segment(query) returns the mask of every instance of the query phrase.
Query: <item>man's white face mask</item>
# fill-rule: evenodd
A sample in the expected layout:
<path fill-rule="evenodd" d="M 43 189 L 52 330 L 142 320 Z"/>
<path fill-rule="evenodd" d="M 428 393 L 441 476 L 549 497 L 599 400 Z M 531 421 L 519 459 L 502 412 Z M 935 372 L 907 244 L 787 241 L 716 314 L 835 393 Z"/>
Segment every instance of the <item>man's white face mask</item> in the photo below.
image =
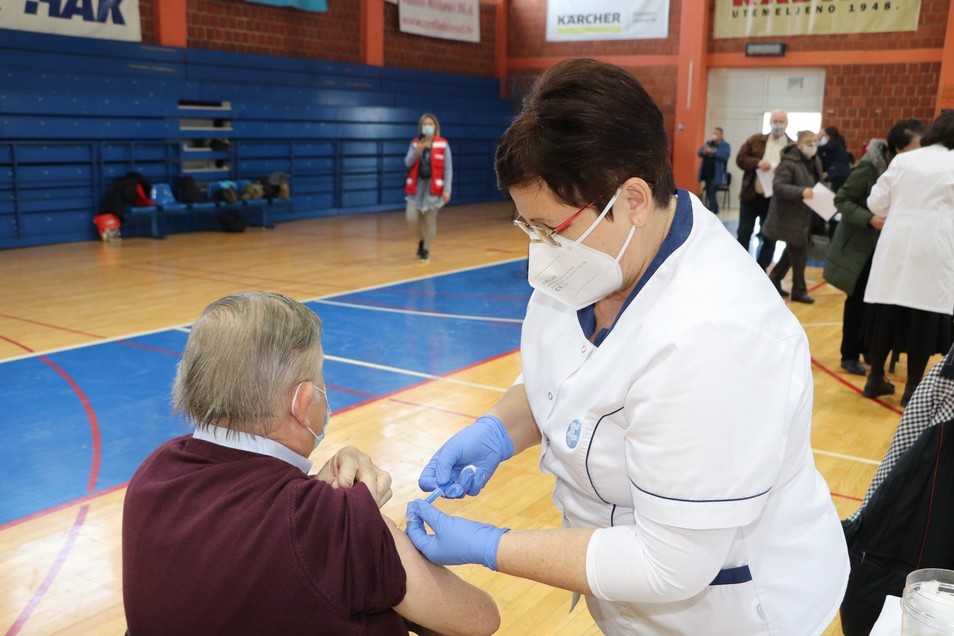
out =
<path fill-rule="evenodd" d="M 309 426 L 308 429 L 314 437 L 313 450 L 317 448 L 320 443 L 324 440 L 330 422 L 330 418 L 332 413 L 326 392 L 315 384 L 313 396 L 313 401 L 319 393 L 324 397 L 326 404 L 326 418 L 320 435 L 315 433 Z M 296 388 L 292 400 L 292 407 L 291 409 L 292 415 L 295 415 L 295 405 L 299 391 L 304 382 L 301 382 Z"/>
<path fill-rule="evenodd" d="M 621 193 L 619 188 L 599 216 L 577 241 L 570 241 L 555 233 L 552 238 L 557 245 L 551 245 L 543 241 L 531 241 L 529 251 L 528 281 L 532 287 L 572 309 L 578 310 L 606 297 L 622 287 L 622 272 L 619 261 L 634 236 L 635 225 L 630 231 L 616 258 L 581 243 L 605 217 Z"/>

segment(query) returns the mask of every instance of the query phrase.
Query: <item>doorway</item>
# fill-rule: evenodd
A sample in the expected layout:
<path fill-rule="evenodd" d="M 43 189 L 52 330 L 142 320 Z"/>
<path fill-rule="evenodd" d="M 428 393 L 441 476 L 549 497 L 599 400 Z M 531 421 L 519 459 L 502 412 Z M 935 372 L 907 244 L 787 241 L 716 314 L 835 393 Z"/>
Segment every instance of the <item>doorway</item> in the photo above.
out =
<path fill-rule="evenodd" d="M 730 208 L 738 208 L 738 194 L 742 179 L 742 172 L 735 163 L 737 151 L 749 136 L 758 132 L 768 132 L 768 113 L 779 108 L 789 113 L 788 135 L 794 139 L 798 130 L 808 129 L 819 130 L 822 116 L 825 80 L 825 70 L 821 68 L 789 68 L 785 69 L 713 69 L 709 70 L 706 122 L 707 135 L 716 126 L 723 127 L 725 140 L 732 146 L 728 169 L 732 179 L 729 197 Z"/>

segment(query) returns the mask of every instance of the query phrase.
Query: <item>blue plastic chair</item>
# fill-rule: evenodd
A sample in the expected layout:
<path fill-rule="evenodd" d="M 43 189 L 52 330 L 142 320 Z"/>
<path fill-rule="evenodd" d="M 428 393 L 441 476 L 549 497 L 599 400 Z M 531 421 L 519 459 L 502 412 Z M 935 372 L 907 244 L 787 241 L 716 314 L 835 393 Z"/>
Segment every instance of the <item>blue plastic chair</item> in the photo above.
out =
<path fill-rule="evenodd" d="M 175 213 L 184 212 L 188 209 L 187 205 L 176 200 L 169 185 L 163 183 L 159 183 L 154 185 L 152 192 L 152 198 L 159 210 L 166 213 Z"/>

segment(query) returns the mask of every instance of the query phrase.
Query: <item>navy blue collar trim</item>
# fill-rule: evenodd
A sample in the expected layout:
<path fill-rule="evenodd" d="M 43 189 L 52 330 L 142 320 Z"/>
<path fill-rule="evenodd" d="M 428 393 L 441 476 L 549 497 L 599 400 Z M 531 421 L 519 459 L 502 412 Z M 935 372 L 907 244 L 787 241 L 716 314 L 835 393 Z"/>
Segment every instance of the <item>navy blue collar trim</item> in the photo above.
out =
<path fill-rule="evenodd" d="M 677 204 L 672 224 L 658 252 L 622 307 L 616 319 L 611 327 L 600 330 L 593 341 L 595 346 L 600 346 L 615 326 L 616 322 L 640 291 L 670 255 L 680 247 L 687 239 L 691 232 L 693 224 L 692 208 L 689 193 L 684 190 L 677 190 Z M 596 327 L 595 304 L 578 310 L 578 320 L 587 339 L 591 339 Z"/>

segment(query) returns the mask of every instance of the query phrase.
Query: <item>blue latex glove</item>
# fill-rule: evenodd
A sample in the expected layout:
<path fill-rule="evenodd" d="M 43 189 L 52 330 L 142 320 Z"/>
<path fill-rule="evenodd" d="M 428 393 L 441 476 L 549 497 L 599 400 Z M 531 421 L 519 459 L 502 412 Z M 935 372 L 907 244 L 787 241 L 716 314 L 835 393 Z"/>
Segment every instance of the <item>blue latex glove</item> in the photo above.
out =
<path fill-rule="evenodd" d="M 450 438 L 433 456 L 419 477 L 419 487 L 427 493 L 449 482 L 454 482 L 444 488 L 444 498 L 461 498 L 466 494 L 476 496 L 494 473 L 500 462 L 511 458 L 514 453 L 513 443 L 500 420 L 493 416 L 485 415 Z"/>
<path fill-rule="evenodd" d="M 431 562 L 443 565 L 480 564 L 496 571 L 496 560 L 500 538 L 510 528 L 502 528 L 457 517 L 447 515 L 422 499 L 409 502 L 407 509 L 408 522 L 406 532 L 412 543 Z M 428 534 L 424 527 L 425 522 L 434 531 L 433 535 Z"/>

